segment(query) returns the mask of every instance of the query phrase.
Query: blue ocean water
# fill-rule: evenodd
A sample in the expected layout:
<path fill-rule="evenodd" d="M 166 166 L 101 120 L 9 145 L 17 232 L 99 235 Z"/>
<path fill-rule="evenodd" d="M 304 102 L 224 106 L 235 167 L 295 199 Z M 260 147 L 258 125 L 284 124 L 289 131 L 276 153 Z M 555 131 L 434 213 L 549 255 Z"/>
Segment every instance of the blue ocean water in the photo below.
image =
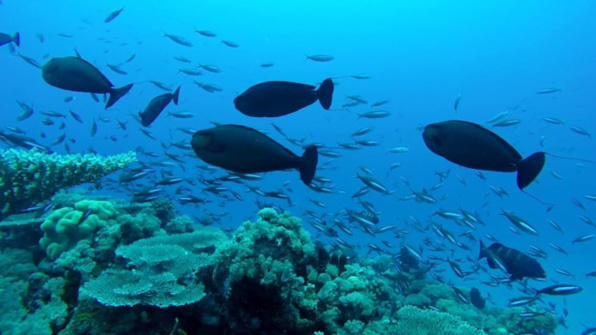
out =
<path fill-rule="evenodd" d="M 90 147 L 103 156 L 138 149 L 159 154 L 160 158 L 138 157 L 146 163 L 164 160 L 162 144 L 191 139 L 176 128 L 204 129 L 212 126 L 212 122 L 241 124 L 262 130 L 300 156 L 303 149 L 290 143 L 274 130 L 272 123 L 284 130 L 288 137 L 333 147 L 353 141 L 350 133 L 367 126 L 375 130 L 361 138 L 378 141 L 379 145 L 355 150 L 336 150 L 342 157 L 319 159 L 319 166 L 330 163 L 316 175 L 333 179 L 334 194 L 315 193 L 302 184 L 296 171 L 267 173 L 262 181 L 251 183 L 264 191 L 283 191 L 291 196 L 291 207 L 286 200 L 265 199 L 300 216 L 309 209 L 330 220 L 339 210 L 361 208 L 351 195 L 364 185 L 355 176 L 365 167 L 393 192 L 389 195 L 370 192 L 365 197 L 380 213 L 380 226 L 395 224 L 410 232 L 404 240 L 417 248 L 432 232 L 420 233 L 405 224 L 414 218 L 426 224 L 434 211 L 464 209 L 478 212 L 487 224 L 478 228 L 474 235 L 487 241 L 483 234 L 490 234 L 506 245 L 527 252 L 531 244 L 548 251 L 548 258 L 541 261 L 550 282 L 582 285 L 583 293 L 567 297 L 547 297 L 543 300 L 557 304 L 559 316 L 564 305 L 570 313 L 566 320 L 569 329 L 559 328 L 556 334 L 576 334 L 596 324 L 592 311 L 596 280 L 584 275 L 596 270 L 594 241 L 572 244 L 574 238 L 594 232 L 594 228 L 580 219 L 580 214 L 596 221 L 596 203 L 583 196 L 596 194 L 595 165 L 550 157 L 538 180 L 525 190 L 554 206 L 552 210 L 517 189 L 513 173 L 483 172 L 487 181 L 480 179 L 473 170 L 461 167 L 431 153 L 422 141 L 421 126 L 454 118 L 483 124 L 497 114 L 508 110 L 507 119 L 522 120 L 516 126 L 491 128 L 526 156 L 539 150 L 570 157 L 596 160 L 594 139 L 573 132 L 568 126 L 579 126 L 595 134 L 596 86 L 596 36 L 593 21 L 596 5 L 593 1 L 539 2 L 347 1 L 200 1 L 106 1 L 93 3 L 77 1 L 5 1 L 0 8 L 0 32 L 21 34 L 21 44 L 13 54 L 5 44 L 0 53 L 0 77 L 1 125 L 20 128 L 46 146 L 63 133 L 77 143 L 69 143 L 71 153 L 83 153 Z M 262 81 L 281 80 L 317 84 L 330 76 L 336 81 L 332 110 L 326 112 L 316 103 L 298 112 L 275 119 L 246 117 L 234 109 L 233 99 L 249 87 Z M 75 56 L 75 49 L 118 86 L 135 83 L 133 90 L 107 111 L 88 94 L 63 91 L 45 84 L 38 69 L 20 59 L 18 53 L 44 63 L 51 57 Z M 238 185 L 231 185 L 245 200 L 227 201 L 210 196 L 213 202 L 199 208 L 177 204 L 179 212 L 198 217 L 205 211 L 226 214 L 218 225 L 234 228 L 257 211 L 256 196 Z M 148 81 L 153 80 L 181 88 L 179 106 L 170 105 L 148 129 L 158 140 L 146 138 L 132 114 L 140 112 L 152 98 L 164 92 Z M 433 205 L 399 199 L 439 183 L 437 170 L 451 173 L 434 195 L 444 199 Z M 366 256 L 370 242 L 382 246 L 381 240 L 387 239 L 398 249 L 401 241 L 390 235 L 373 237 L 355 229 L 355 236 L 340 235 L 343 240 L 361 247 L 357 250 Z M 84 119 L 81 125 L 68 116 L 64 131 L 42 124 L 41 110 L 74 111 Z M 500 209 L 510 210 L 534 225 L 541 235 L 514 234 Z M 172 167 L 173 177 L 196 178 L 200 175 L 198 158 L 184 157 L 186 171 Z M 519 294 L 514 289 L 482 287 L 500 307 Z M 358 114 L 371 110 L 370 104 L 385 99 L 391 102 L 379 108 L 392 113 L 384 119 L 358 118 Z M 200 64 L 217 66 L 222 72 L 193 77 L 178 72 L 178 68 L 195 68 Z M 21 112 L 16 100 L 27 103 L 37 112 L 21 123 L 15 119 Z M 219 85 L 224 91 L 209 94 L 192 81 Z M 186 38 L 193 46 L 182 46 L 163 36 L 164 32 Z M 477 257 L 476 241 L 471 252 L 457 249 L 452 258 Z M 197 113 L 193 119 L 178 119 L 167 115 L 167 111 Z M 105 189 L 98 192 L 116 197 L 130 197 L 126 190 Z M 333 55 L 332 62 L 315 62 L 304 58 L 318 54 Z M 361 96 L 369 103 L 345 108 L 350 96 Z M 432 217 L 458 235 L 466 229 Z M 491 191 L 491 185 L 505 189 L 510 195 L 501 199 Z M 125 10 L 109 24 L 103 20 L 119 7 Z M 218 37 L 210 38 L 194 33 L 194 29 L 214 31 Z M 112 72 L 106 64 L 120 64 L 126 75 Z M 445 274 L 452 283 L 466 283 L 448 270 Z M 557 252 L 548 245 L 553 242 L 568 251 L 568 256 Z M 556 220 L 566 232 L 558 233 L 547 222 Z M 387 153 L 392 147 L 408 147 L 407 153 Z M 545 117 L 564 120 L 563 126 L 543 121 Z M 544 88 L 561 88 L 557 93 L 536 94 Z M 239 43 L 238 49 L 223 45 L 222 39 Z M 452 106 L 458 95 L 462 95 L 457 113 Z M 63 143 L 52 148 L 55 152 L 66 153 Z M 568 270 L 574 277 L 561 276 L 556 269 Z M 89 135 L 93 122 L 97 122 L 97 135 Z M 192 64 L 179 63 L 174 57 L 188 58 Z M 194 194 L 201 195 L 200 186 L 189 186 Z M 318 239 L 326 243 L 335 240 L 322 234 Z M 316 207 L 310 199 L 323 202 L 327 208 Z M 165 188 L 175 198 L 176 185 Z M 126 130 L 118 128 L 117 120 L 128 124 Z M 580 209 L 571 199 L 578 199 L 586 208 Z M 370 79 L 355 79 L 351 75 L 368 75 Z M 304 217 L 306 229 L 317 234 Z M 401 163 L 399 168 L 389 170 L 393 163 Z M 183 151 L 167 148 L 179 156 Z M 264 63 L 273 63 L 273 67 L 260 67 Z"/>

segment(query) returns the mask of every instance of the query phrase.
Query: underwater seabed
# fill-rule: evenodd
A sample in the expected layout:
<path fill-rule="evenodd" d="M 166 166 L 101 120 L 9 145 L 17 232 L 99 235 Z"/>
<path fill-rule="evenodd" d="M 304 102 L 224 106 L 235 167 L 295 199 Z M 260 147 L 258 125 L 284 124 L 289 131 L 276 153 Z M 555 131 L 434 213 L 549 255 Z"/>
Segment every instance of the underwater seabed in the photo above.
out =
<path fill-rule="evenodd" d="M 552 316 L 536 309 L 538 316 L 528 319 L 521 318 L 521 308 L 498 308 L 469 303 L 469 288 L 448 286 L 425 278 L 428 271 L 416 258 L 403 252 L 399 258 L 384 256 L 373 258 L 345 257 L 341 250 L 332 250 L 312 240 L 299 218 L 267 208 L 260 210 L 254 222 L 245 222 L 230 235 L 217 228 L 196 226 L 190 217 L 176 214 L 172 201 L 163 199 L 146 204 L 132 204 L 123 200 L 92 198 L 77 192 L 62 193 L 53 197 L 54 209 L 43 218 L 35 219 L 33 213 L 13 216 L 1 222 L 0 333 L 5 334 L 370 334 L 434 334 L 553 334 L 558 323 Z"/>

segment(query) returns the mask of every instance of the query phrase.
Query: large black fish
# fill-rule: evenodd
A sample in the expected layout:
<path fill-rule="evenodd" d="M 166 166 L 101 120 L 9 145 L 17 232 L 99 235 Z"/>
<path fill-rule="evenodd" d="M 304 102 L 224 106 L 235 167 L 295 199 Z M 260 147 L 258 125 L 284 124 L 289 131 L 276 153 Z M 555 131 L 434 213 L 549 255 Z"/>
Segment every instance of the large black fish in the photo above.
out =
<path fill-rule="evenodd" d="M 503 266 L 507 273 L 511 275 L 510 280 L 520 280 L 525 277 L 532 278 L 546 278 L 546 273 L 539 263 L 533 258 L 515 249 L 510 248 L 498 243 L 494 243 L 487 248 L 481 240 L 480 243 L 480 251 L 478 259 L 487 258 L 489 267 L 493 269 Z"/>
<path fill-rule="evenodd" d="M 221 125 L 212 128 L 198 131 L 192 137 L 191 144 L 197 156 L 208 164 L 214 165 L 230 171 L 241 173 L 257 173 L 291 169 L 298 169 L 300 173 L 300 178 L 308 186 L 314 177 L 318 160 L 318 152 L 315 146 L 311 146 L 306 149 L 301 158 L 269 137 L 254 129 L 238 125 Z"/>
<path fill-rule="evenodd" d="M 256 117 L 276 117 L 281 116 L 295 112 L 314 103 L 318 99 L 324 109 L 328 110 L 332 103 L 332 97 L 334 86 L 332 79 L 325 79 L 317 90 L 315 86 L 297 83 L 280 81 L 271 81 L 258 84 L 251 87 L 234 99 L 235 108 L 246 115 Z"/>
<path fill-rule="evenodd" d="M 0 46 L 10 43 L 13 43 L 17 45 L 18 46 L 20 46 L 20 35 L 19 33 L 15 33 L 15 34 L 11 36 L 11 35 L 3 33 L 0 32 Z"/>
<path fill-rule="evenodd" d="M 55 87 L 71 91 L 104 94 L 110 95 L 105 107 L 107 109 L 115 103 L 131 89 L 133 84 L 118 88 L 114 88 L 112 83 L 95 67 L 87 61 L 77 57 L 63 57 L 59 58 L 51 58 L 42 68 L 42 78 L 49 84 Z"/>
<path fill-rule="evenodd" d="M 139 113 L 141 120 L 142 126 L 146 127 L 150 125 L 159 115 L 171 101 L 174 101 L 174 104 L 178 105 L 178 101 L 180 88 L 179 86 L 173 93 L 168 93 L 160 95 L 152 99 L 147 106 L 144 111 Z"/>
<path fill-rule="evenodd" d="M 456 164 L 473 169 L 503 172 L 518 172 L 517 179 L 517 184 L 520 189 L 527 187 L 540 173 L 545 163 L 545 152 L 537 152 L 524 159 L 516 149 L 496 134 L 477 124 L 464 121 L 453 120 L 427 125 L 423 132 L 423 138 L 426 145 L 432 152 Z"/>

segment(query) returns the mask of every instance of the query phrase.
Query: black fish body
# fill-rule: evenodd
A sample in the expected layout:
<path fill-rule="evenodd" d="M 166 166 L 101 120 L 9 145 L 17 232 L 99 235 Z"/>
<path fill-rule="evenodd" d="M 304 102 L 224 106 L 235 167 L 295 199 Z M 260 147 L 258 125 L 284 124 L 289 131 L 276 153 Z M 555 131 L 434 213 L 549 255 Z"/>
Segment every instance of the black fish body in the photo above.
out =
<path fill-rule="evenodd" d="M 144 111 L 139 113 L 141 120 L 142 126 L 146 127 L 150 125 L 160 114 L 172 100 L 177 106 L 180 88 L 179 86 L 174 93 L 169 93 L 163 94 L 152 99 L 147 106 Z"/>
<path fill-rule="evenodd" d="M 103 94 L 111 94 L 106 105 L 106 109 L 113 105 L 119 99 L 127 93 L 134 84 L 130 84 L 120 88 L 114 88 L 112 83 L 98 69 L 88 62 L 78 57 L 63 57 L 59 58 L 51 58 L 42 68 L 42 76 L 45 81 L 52 86 L 70 91 Z"/>
<path fill-rule="evenodd" d="M 234 99 L 235 108 L 246 115 L 256 117 L 276 117 L 290 114 L 310 105 L 319 100 L 324 109 L 328 110 L 331 107 L 334 85 L 331 79 L 326 79 L 317 90 L 315 86 L 297 83 L 280 81 L 271 81 L 258 84 L 251 87 Z"/>
<path fill-rule="evenodd" d="M 503 172 L 518 172 L 517 184 L 520 189 L 525 188 L 534 180 L 543 168 L 545 161 L 545 154 L 541 152 L 536 153 L 524 159 L 513 146 L 491 131 L 477 124 L 464 121 L 452 120 L 428 125 L 423 130 L 423 139 L 428 148 L 434 153 L 456 164 L 473 169 Z"/>
<path fill-rule="evenodd" d="M 546 278 L 546 273 L 539 263 L 533 258 L 515 249 L 507 247 L 499 243 L 494 243 L 487 248 L 484 245 L 482 241 L 480 241 L 480 250 L 479 259 L 486 257 L 488 258 L 488 263 L 490 268 L 497 268 L 497 265 L 489 255 L 489 252 L 500 260 L 504 264 L 507 271 L 511 276 L 511 280 L 520 280 L 525 277 L 532 278 Z"/>
<path fill-rule="evenodd" d="M 258 173 L 292 169 L 299 169 L 302 181 L 309 186 L 314 176 L 318 160 L 317 149 L 313 146 L 306 149 L 302 157 L 298 156 L 267 136 L 252 128 L 236 125 L 221 125 L 216 127 L 199 131 L 194 134 L 190 144 L 198 157 L 207 163 L 217 166 L 230 171 L 241 173 Z"/>

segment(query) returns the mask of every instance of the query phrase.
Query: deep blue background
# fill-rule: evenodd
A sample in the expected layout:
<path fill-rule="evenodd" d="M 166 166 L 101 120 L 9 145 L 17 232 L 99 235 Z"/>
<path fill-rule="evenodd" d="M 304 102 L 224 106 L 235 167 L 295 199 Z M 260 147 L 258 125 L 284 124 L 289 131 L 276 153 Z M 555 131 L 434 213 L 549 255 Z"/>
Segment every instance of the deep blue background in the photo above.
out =
<path fill-rule="evenodd" d="M 541 261 L 551 280 L 582 285 L 584 293 L 567 298 L 570 332 L 561 331 L 557 334 L 574 334 L 595 323 L 591 310 L 596 287 L 595 278 L 584 279 L 584 273 L 596 270 L 594 241 L 572 246 L 570 240 L 596 230 L 578 219 L 580 214 L 596 220 L 596 203 L 583 199 L 584 194 L 596 194 L 595 166 L 550 158 L 538 181 L 526 190 L 544 200 L 558 205 L 548 214 L 543 206 L 515 188 L 515 174 L 484 173 L 489 179 L 484 183 L 470 169 L 460 168 L 431 153 L 423 144 L 418 126 L 455 118 L 481 123 L 508 109 L 510 118 L 523 120 L 517 127 L 495 129 L 525 156 L 540 150 L 567 156 L 596 159 L 594 140 L 571 132 L 566 125 L 578 125 L 596 134 L 595 110 L 596 4 L 592 1 L 501 1 L 497 2 L 391 1 L 114 1 L 91 2 L 76 1 L 6 0 L 0 8 L 0 31 L 6 33 L 21 32 L 22 43 L 18 51 L 45 64 L 45 57 L 74 55 L 74 48 L 105 73 L 116 86 L 137 83 L 131 92 L 107 112 L 86 94 L 66 92 L 49 86 L 41 79 L 40 71 L 10 53 L 6 45 L 0 53 L 0 125 L 19 127 L 37 140 L 43 131 L 48 137 L 40 142 L 48 144 L 63 132 L 41 124 L 41 110 L 75 111 L 86 120 L 83 126 L 67 118 L 66 136 L 77 140 L 71 151 L 82 152 L 91 145 L 99 154 L 114 154 L 139 147 L 162 154 L 160 143 L 144 137 L 130 114 L 139 112 L 153 96 L 164 93 L 146 81 L 158 80 L 174 87 L 182 84 L 181 103 L 167 110 L 196 112 L 197 118 L 182 121 L 162 114 L 149 129 L 164 143 L 190 138 L 176 127 L 209 128 L 210 122 L 237 123 L 263 130 L 298 154 L 303 152 L 273 131 L 271 121 L 285 130 L 289 136 L 332 146 L 350 141 L 349 133 L 365 126 L 375 126 L 375 132 L 363 137 L 381 142 L 379 147 L 345 152 L 331 164 L 332 169 L 317 173 L 333 179 L 336 189 L 346 194 L 318 194 L 307 189 L 299 180 L 296 172 L 271 173 L 255 185 L 266 191 L 278 190 L 289 179 L 294 207 L 288 210 L 300 216 L 303 209 L 332 214 L 343 208 L 360 208 L 349 196 L 362 186 L 354 177 L 359 166 L 373 168 L 375 177 L 396 192 L 392 195 L 369 194 L 365 198 L 381 210 L 381 225 L 396 224 L 406 230 L 403 219 L 413 216 L 424 223 L 435 210 L 477 209 L 488 225 L 478 229 L 477 238 L 489 232 L 508 245 L 527 252 L 530 243 L 549 251 L 549 258 Z M 327 77 L 339 77 L 334 97 L 333 111 L 325 111 L 317 104 L 291 115 L 273 120 L 245 117 L 234 109 L 232 99 L 251 85 L 268 80 L 287 80 L 315 84 Z M 406 178 L 414 189 L 429 188 L 439 181 L 433 172 L 451 169 L 451 176 L 435 195 L 449 197 L 435 206 L 396 200 L 410 193 L 400 177 Z M 209 211 L 231 213 L 222 223 L 233 228 L 255 211 L 254 196 L 235 184 L 230 186 L 246 198 L 217 208 L 218 201 L 208 206 Z M 383 107 L 392 112 L 391 118 L 376 120 L 358 119 L 357 114 L 370 110 L 365 106 L 341 111 L 346 95 L 360 95 L 372 102 L 388 98 L 392 102 Z M 505 218 L 497 215 L 502 207 L 513 211 L 535 225 L 541 236 L 513 235 Z M 177 68 L 192 68 L 200 63 L 219 66 L 223 73 L 192 77 L 177 73 Z M 389 234 L 373 239 L 361 233 L 343 239 L 362 246 L 361 252 L 366 253 L 366 244 L 388 240 L 397 247 L 401 243 Z M 490 292 L 500 306 L 520 292 L 481 287 L 482 292 Z M 36 112 L 30 119 L 19 123 L 14 119 L 20 112 L 16 99 L 32 105 Z M 198 159 L 187 158 L 187 172 L 174 168 L 175 176 L 196 178 Z M 225 91 L 211 95 L 192 84 L 192 79 L 221 86 Z M 125 76 L 110 72 L 105 63 L 119 64 L 135 53 L 135 60 L 121 67 L 129 73 Z M 181 46 L 161 36 L 165 32 L 182 36 L 195 44 L 192 48 Z M 305 61 L 306 54 L 330 54 L 336 58 L 332 63 Z M 505 188 L 511 196 L 502 200 L 490 192 L 489 184 Z M 412 231 L 405 241 L 417 247 L 427 235 Z M 109 123 L 98 121 L 98 134 L 91 139 L 89 132 L 92 122 L 99 117 L 111 119 Z M 123 6 L 124 12 L 108 25 L 103 22 L 106 15 Z M 206 38 L 193 32 L 194 28 L 215 31 L 218 38 Z M 388 154 L 386 149 L 402 145 L 411 149 L 406 154 Z M 548 125 L 542 117 L 558 117 L 567 123 L 562 126 Z M 548 226 L 548 220 L 555 220 L 566 230 L 563 236 Z M 560 93 L 537 95 L 536 90 L 551 87 L 563 88 Z M 569 256 L 560 255 L 547 244 L 556 243 L 569 251 Z M 240 48 L 232 49 L 219 42 L 222 38 L 240 43 Z M 440 222 L 457 235 L 465 230 L 449 222 Z M 553 269 L 565 269 L 575 274 L 577 278 L 564 278 Z M 369 73 L 372 79 L 362 81 L 344 76 Z M 452 104 L 459 93 L 462 97 L 459 112 L 455 115 Z M 176 55 L 193 60 L 192 66 L 174 61 Z M 310 198 L 327 203 L 324 211 L 309 202 Z M 117 129 L 116 119 L 128 122 L 128 131 Z M 573 197 L 585 203 L 585 212 L 571 203 Z M 194 207 L 181 207 L 183 213 L 201 215 Z M 464 282 L 454 277 L 454 283 L 464 286 L 481 285 L 477 282 Z M 402 167 L 387 174 L 390 164 L 401 161 Z M 556 303 L 561 311 L 563 298 L 545 298 Z M 273 68 L 260 68 L 264 62 L 276 63 Z M 557 171 L 564 179 L 555 179 L 549 171 Z M 36 36 L 38 32 L 46 37 L 43 45 Z M 466 180 L 467 187 L 458 182 L 457 174 Z M 68 95 L 76 98 L 68 104 L 63 101 Z M 117 143 L 106 138 L 113 134 L 118 138 Z M 457 251 L 457 256 L 463 258 L 469 254 Z M 53 149 L 64 154 L 62 145 Z M 539 145 L 543 136 L 545 149 Z"/>

